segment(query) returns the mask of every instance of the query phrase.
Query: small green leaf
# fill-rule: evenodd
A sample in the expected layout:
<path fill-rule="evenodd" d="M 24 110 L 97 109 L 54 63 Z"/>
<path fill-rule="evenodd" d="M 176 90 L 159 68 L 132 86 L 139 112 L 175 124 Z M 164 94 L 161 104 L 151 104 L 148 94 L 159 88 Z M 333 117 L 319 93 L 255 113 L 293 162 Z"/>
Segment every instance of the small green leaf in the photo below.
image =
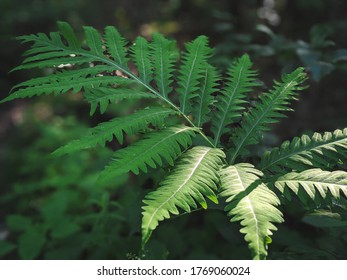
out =
<path fill-rule="evenodd" d="M 30 218 L 20 215 L 13 214 L 15 215 L 10 215 L 6 217 L 6 223 L 9 228 L 14 231 L 23 231 L 27 229 L 31 224 L 31 222 Z"/>
<path fill-rule="evenodd" d="M 0 257 L 2 257 L 10 253 L 17 247 L 16 245 L 6 241 L 2 240 L 0 240 Z"/>
<path fill-rule="evenodd" d="M 18 243 L 19 251 L 19 255 L 21 259 L 34 259 L 38 257 L 46 241 L 45 236 L 45 232 L 42 227 L 36 226 L 32 226 L 27 229 L 19 238 Z"/>
<path fill-rule="evenodd" d="M 63 238 L 71 235 L 75 233 L 80 230 L 80 226 L 77 224 L 73 222 L 68 220 L 69 219 L 65 219 L 61 221 L 52 229 L 52 230 L 51 234 L 52 238 Z"/>

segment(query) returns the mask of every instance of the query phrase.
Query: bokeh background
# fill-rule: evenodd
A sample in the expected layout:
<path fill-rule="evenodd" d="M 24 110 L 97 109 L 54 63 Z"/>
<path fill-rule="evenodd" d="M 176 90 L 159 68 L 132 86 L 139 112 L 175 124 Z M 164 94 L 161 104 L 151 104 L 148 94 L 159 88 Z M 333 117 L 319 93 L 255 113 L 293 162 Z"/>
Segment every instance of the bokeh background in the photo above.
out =
<path fill-rule="evenodd" d="M 112 156 L 112 147 L 96 149 L 57 159 L 50 158 L 49 154 L 58 147 L 84 133 L 87 128 L 111 117 L 132 111 L 136 104 L 128 102 L 120 108 L 115 106 L 108 113 L 90 118 L 88 106 L 78 94 L 56 97 L 46 96 L 25 100 L 18 100 L 0 105 L 0 258 L 11 259 L 121 259 L 144 258 L 170 259 L 246 259 L 251 257 L 236 224 L 230 224 L 222 211 L 201 211 L 164 222 L 155 233 L 147 252 L 139 254 L 140 240 L 141 200 L 146 192 L 154 187 L 162 174 L 158 172 L 138 177 L 124 176 L 112 184 L 101 186 L 95 184 L 98 173 Z M 309 131 L 323 132 L 347 127 L 347 81 L 347 0 L 249 0 L 245 1 L 171 0 L 24 0 L 1 0 L 0 36 L 0 98 L 5 98 L 15 84 L 42 73 L 35 71 L 8 72 L 22 61 L 22 53 L 27 47 L 14 40 L 17 35 L 55 31 L 57 20 L 69 21 L 80 34 L 82 25 L 91 25 L 101 31 L 106 25 L 114 25 L 129 41 L 140 35 L 148 37 L 155 30 L 177 40 L 179 46 L 201 34 L 209 36 L 211 44 L 215 49 L 214 64 L 223 70 L 241 53 L 249 53 L 265 84 L 269 85 L 283 73 L 300 66 L 305 66 L 309 74 L 309 87 L 302 95 L 293 112 L 264 138 L 264 147 L 278 144 L 282 141 Z M 284 206 L 286 223 L 280 226 L 270 246 L 270 259 L 347 259 L 346 203 L 341 203 L 338 209 L 317 211 L 312 207 L 304 208 L 294 200 Z"/>

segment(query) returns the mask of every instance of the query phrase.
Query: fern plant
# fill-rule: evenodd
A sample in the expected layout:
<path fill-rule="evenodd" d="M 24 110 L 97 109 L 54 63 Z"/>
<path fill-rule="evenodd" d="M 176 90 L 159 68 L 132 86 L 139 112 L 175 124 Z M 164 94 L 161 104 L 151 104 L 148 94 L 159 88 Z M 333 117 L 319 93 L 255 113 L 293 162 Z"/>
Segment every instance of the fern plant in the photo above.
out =
<path fill-rule="evenodd" d="M 130 172 L 137 174 L 156 168 L 166 168 L 167 174 L 158 187 L 147 194 L 143 201 L 142 244 L 144 248 L 152 233 L 163 220 L 217 203 L 225 204 L 225 213 L 231 217 L 231 222 L 240 222 L 243 234 L 254 259 L 265 259 L 268 253 L 268 246 L 277 224 L 283 222 L 280 203 L 287 194 L 300 195 L 299 190 L 305 191 L 315 202 L 317 197 L 339 199 L 340 195 L 347 195 L 347 172 L 335 170 L 347 154 L 347 128 L 330 133 L 307 135 L 285 142 L 279 147 L 267 152 L 253 165 L 249 160 L 253 155 L 251 147 L 260 143 L 262 135 L 291 110 L 292 102 L 298 99 L 298 92 L 305 88 L 304 83 L 307 78 L 303 68 L 299 68 L 290 73 L 283 75 L 280 81 L 275 81 L 273 88 L 261 94 L 255 104 L 251 103 L 250 94 L 260 85 L 257 74 L 247 53 L 235 59 L 224 78 L 209 62 L 213 50 L 209 47 L 208 38 L 203 35 L 186 44 L 183 53 L 179 52 L 175 42 L 155 33 L 150 41 L 140 36 L 130 45 L 114 27 L 106 27 L 103 35 L 91 27 L 84 27 L 85 40 L 78 40 L 71 26 L 65 22 L 58 22 L 59 32 L 18 37 L 24 43 L 32 43 L 22 64 L 13 70 L 40 68 L 53 68 L 52 74 L 20 83 L 2 102 L 45 94 L 82 93 L 85 100 L 90 103 L 92 116 L 98 109 L 103 114 L 111 103 L 120 103 L 126 99 L 148 99 L 150 107 L 139 108 L 132 114 L 115 118 L 91 128 L 79 139 L 71 142 L 52 153 L 57 156 L 71 153 L 116 141 L 123 145 L 125 135 L 137 135 L 137 140 L 115 151 L 111 161 L 100 174 L 99 180 L 108 181 L 117 180 L 117 176 Z"/>

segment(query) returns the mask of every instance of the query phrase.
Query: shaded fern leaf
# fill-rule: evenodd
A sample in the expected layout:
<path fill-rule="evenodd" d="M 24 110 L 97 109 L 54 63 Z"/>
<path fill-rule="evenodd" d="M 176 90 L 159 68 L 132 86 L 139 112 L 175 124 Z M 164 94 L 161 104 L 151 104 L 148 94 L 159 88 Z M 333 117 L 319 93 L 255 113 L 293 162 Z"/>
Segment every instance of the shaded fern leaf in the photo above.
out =
<path fill-rule="evenodd" d="M 140 171 L 147 172 L 147 166 L 154 168 L 163 165 L 162 158 L 172 166 L 175 158 L 181 154 L 182 148 L 185 149 L 192 144 L 192 139 L 195 135 L 195 129 L 190 127 L 182 126 L 178 126 L 176 127 L 171 127 L 158 131 L 146 134 L 144 138 L 125 148 L 116 151 L 112 160 L 106 168 L 102 172 L 99 177 L 100 181 L 107 181 L 130 171 L 136 174 Z"/>
<path fill-rule="evenodd" d="M 309 168 L 331 168 L 337 165 L 336 164 L 345 160 L 347 156 L 347 127 L 343 130 L 336 130 L 332 133 L 327 131 L 323 134 L 319 133 L 315 133 L 312 135 L 304 135 L 300 137 L 296 137 L 291 141 L 285 141 L 280 147 L 272 149 L 271 151 L 265 153 L 262 158 L 260 165 L 261 169 L 275 173 L 287 170 L 303 171 Z"/>
<path fill-rule="evenodd" d="M 96 88 L 109 85 L 118 86 L 124 84 L 125 79 L 111 76 L 98 76 L 83 78 L 76 78 L 65 77 L 66 75 L 61 76 L 58 74 L 47 77 L 47 79 L 44 80 L 48 83 L 40 84 L 43 79 L 37 78 L 30 81 L 34 86 L 26 86 L 18 88 L 14 91 L 7 97 L 1 101 L 1 103 L 20 98 L 29 98 L 35 96 L 39 96 L 45 94 L 56 94 L 54 95 L 63 94 L 69 92 L 73 93 L 77 93 L 83 90 L 87 90 L 89 88 Z M 18 86 L 23 86 L 24 82 Z M 37 82 L 35 86 L 36 80 Z M 30 82 L 26 82 L 27 84 Z"/>
<path fill-rule="evenodd" d="M 281 203 L 275 193 L 270 190 L 265 184 L 260 181 L 259 177 L 262 176 L 262 172 L 256 169 L 250 164 L 243 163 L 221 169 L 221 189 L 220 196 L 225 197 L 228 204 L 225 209 L 231 217 L 231 222 L 240 221 L 242 227 L 240 232 L 245 234 L 245 239 L 249 244 L 252 255 L 254 259 L 265 259 L 267 255 L 267 249 L 268 245 L 271 241 L 270 235 L 272 235 L 272 231 L 277 230 L 273 223 L 279 223 L 283 222 L 282 213 L 275 207 Z"/>
<path fill-rule="evenodd" d="M 137 70 L 139 74 L 139 78 L 145 83 L 148 84 L 152 81 L 153 77 L 152 78 L 153 72 L 152 67 L 150 59 L 150 52 L 149 45 L 147 41 L 147 40 L 142 37 L 138 37 L 135 41 L 134 45 L 132 48 L 133 55 L 135 63 L 137 67 Z"/>
<path fill-rule="evenodd" d="M 153 40 L 151 44 L 150 43 L 151 52 L 154 62 L 154 79 L 159 92 L 163 97 L 167 98 L 169 93 L 173 90 L 171 85 L 173 81 L 174 64 L 178 56 L 178 53 L 176 47 L 176 42 L 167 39 L 159 33 L 152 34 Z"/>
<path fill-rule="evenodd" d="M 103 38 L 93 27 L 84 27 L 84 31 L 86 39 L 86 46 L 82 47 L 69 24 L 64 22 L 58 22 L 59 32 L 51 32 L 48 36 L 41 33 L 34 35 L 22 36 L 18 38 L 24 42 L 32 42 L 32 48 L 24 54 L 28 56 L 21 65 L 13 70 L 35 68 L 33 67 L 43 68 L 52 67 L 58 69 L 57 73 L 46 77 L 42 77 L 25 82 L 21 84 L 6 98 L 2 102 L 18 98 L 29 97 L 36 95 L 53 93 L 57 94 L 64 93 L 68 91 L 76 92 L 90 88 L 94 89 L 103 86 L 108 86 L 112 88 L 125 84 L 136 83 L 149 90 L 154 96 L 161 97 L 147 82 L 140 79 L 128 69 L 127 43 L 124 39 L 114 27 L 106 27 Z M 172 83 L 172 68 L 177 52 L 173 52 L 173 43 L 158 35 L 162 40 L 159 41 L 167 42 L 165 51 L 162 55 L 167 55 L 156 60 L 169 61 L 170 65 L 163 63 L 163 84 L 168 83 Z M 71 68 L 79 66 L 79 69 L 60 71 L 60 68 L 68 67 Z M 115 76 L 108 74 L 118 70 L 124 75 Z M 103 101 L 104 109 L 107 102 Z M 161 98 L 168 102 L 170 101 L 166 98 Z"/>
<path fill-rule="evenodd" d="M 128 88 L 121 88 L 123 87 L 116 88 L 112 88 L 101 87 L 97 88 L 90 88 L 85 90 L 84 98 L 89 102 L 91 106 L 90 111 L 90 115 L 94 114 L 99 105 L 100 113 L 102 114 L 105 112 L 110 103 L 115 103 L 122 100 L 129 99 L 156 98 L 153 94 L 134 89 Z"/>
<path fill-rule="evenodd" d="M 218 82 L 219 80 L 219 76 L 215 67 L 207 65 L 199 82 L 199 88 L 197 92 L 196 104 L 193 108 L 193 114 L 196 126 L 200 127 L 210 119 L 210 115 L 211 107 L 214 103 L 214 98 L 213 94 L 217 91 Z"/>
<path fill-rule="evenodd" d="M 108 26 L 105 28 L 105 32 L 104 37 L 107 50 L 116 63 L 116 64 L 120 66 L 120 70 L 128 70 L 128 67 L 127 62 L 128 64 L 127 52 L 126 48 L 127 42 L 113 26 Z"/>
<path fill-rule="evenodd" d="M 250 112 L 245 114 L 240 127 L 236 129 L 231 140 L 234 147 L 230 150 L 231 158 L 231 164 L 235 161 L 239 155 L 244 156 L 248 154 L 247 146 L 257 144 L 261 137 L 262 133 L 269 130 L 269 125 L 273 123 L 277 123 L 279 119 L 285 117 L 283 112 L 292 110 L 290 106 L 290 102 L 297 99 L 297 95 L 296 91 L 302 90 L 304 87 L 300 86 L 307 78 L 303 68 L 299 68 L 289 74 L 287 74 L 282 77 L 282 82 L 275 82 L 274 88 L 269 93 L 260 95 L 260 102 Z"/>
<path fill-rule="evenodd" d="M 122 134 L 132 135 L 148 128 L 149 123 L 157 127 L 162 126 L 165 118 L 172 114 L 176 114 L 176 112 L 170 109 L 164 108 L 151 108 L 138 111 L 130 115 L 122 117 L 115 118 L 107 122 L 101 123 L 95 127 L 88 130 L 86 134 L 78 140 L 75 140 L 60 148 L 53 152 L 53 155 L 60 156 L 58 155 L 69 154 L 84 149 L 95 147 L 96 145 L 105 146 L 106 142 L 112 141 L 115 136 L 118 142 L 122 144 L 124 135 Z"/>
<path fill-rule="evenodd" d="M 177 91 L 179 95 L 180 107 L 182 112 L 186 114 L 191 113 L 191 99 L 197 96 L 197 91 L 199 88 L 199 81 L 203 76 L 205 70 L 207 66 L 207 60 L 211 55 L 212 49 L 208 47 L 208 38 L 205 36 L 200 36 L 191 42 L 185 44 L 186 52 L 182 56 L 182 62 L 181 66 L 179 70 L 178 81 L 178 86 Z"/>
<path fill-rule="evenodd" d="M 217 110 L 214 113 L 214 117 L 212 120 L 212 131 L 214 135 L 214 144 L 217 145 L 220 141 L 220 137 L 230 129 L 226 127 L 239 119 L 244 108 L 243 104 L 247 103 L 246 98 L 246 94 L 250 92 L 253 87 L 258 85 L 256 82 L 256 71 L 252 70 L 251 71 L 252 63 L 248 55 L 246 54 L 237 59 L 228 70 L 228 79 L 225 87 L 221 93 L 217 97 L 218 99 L 216 105 Z"/>
<path fill-rule="evenodd" d="M 30 42 L 33 43 L 31 51 L 24 53 L 30 56 L 24 60 L 22 64 L 14 69 L 15 70 L 29 69 L 33 68 L 56 67 L 60 65 L 66 65 L 64 64 L 75 65 L 81 64 L 92 61 L 90 57 L 80 55 L 80 52 L 83 50 L 71 26 L 65 22 L 58 22 L 58 28 L 60 32 L 51 32 L 49 36 L 40 32 L 36 35 L 28 35 L 16 37 L 23 42 L 21 43 L 26 43 Z M 64 43 L 61 36 L 63 36 L 65 41 Z"/>
<path fill-rule="evenodd" d="M 299 189 L 300 187 L 308 194 L 310 198 L 314 199 L 317 192 L 317 190 L 321 197 L 325 198 L 328 192 L 335 198 L 338 199 L 340 198 L 340 192 L 342 192 L 346 198 L 347 196 L 347 172 L 341 171 L 335 171 L 331 172 L 318 169 L 311 169 L 301 172 L 294 172 L 288 173 L 276 179 L 274 185 L 282 194 L 285 190 L 285 186 L 292 190 L 295 194 L 299 194 Z"/>
<path fill-rule="evenodd" d="M 206 209 L 207 205 L 205 198 L 206 197 L 215 203 L 218 203 L 216 192 L 219 179 L 218 172 L 222 163 L 222 158 L 226 157 L 220 149 L 216 149 L 198 146 L 187 151 L 176 165 L 172 172 L 160 183 L 160 187 L 146 196 L 144 200 L 142 226 L 142 241 L 143 245 L 147 242 L 153 230 L 157 227 L 159 222 L 165 219 L 169 219 L 171 214 L 176 215 L 180 214 L 179 208 L 185 212 L 189 212 L 193 209 L 198 208 L 197 203 Z"/>

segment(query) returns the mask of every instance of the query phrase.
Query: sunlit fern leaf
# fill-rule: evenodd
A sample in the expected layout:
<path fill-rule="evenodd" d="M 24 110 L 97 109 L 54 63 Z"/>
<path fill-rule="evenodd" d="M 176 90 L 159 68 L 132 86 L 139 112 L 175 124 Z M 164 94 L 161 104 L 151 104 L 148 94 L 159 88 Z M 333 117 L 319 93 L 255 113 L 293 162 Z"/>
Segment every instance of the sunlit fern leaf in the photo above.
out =
<path fill-rule="evenodd" d="M 292 100 L 297 100 L 297 91 L 304 89 L 301 85 L 307 78 L 303 68 L 299 68 L 289 74 L 287 74 L 282 77 L 282 82 L 275 82 L 274 88 L 267 93 L 260 96 L 260 102 L 248 113 L 244 114 L 240 127 L 235 130 L 231 139 L 234 147 L 230 151 L 231 158 L 230 162 L 233 163 L 237 159 L 239 155 L 247 155 L 248 153 L 247 146 L 257 144 L 260 140 L 262 133 L 269 130 L 270 125 L 279 121 L 279 119 L 285 117 L 283 112 L 292 110 L 290 106 Z"/>
<path fill-rule="evenodd" d="M 105 43 L 107 47 L 107 50 L 116 63 L 118 65 L 122 68 L 128 71 L 128 67 L 127 62 L 128 64 L 127 52 L 126 48 L 127 42 L 113 26 L 107 26 L 105 29 L 104 40 L 105 38 Z"/>
<path fill-rule="evenodd" d="M 134 89 L 121 87 L 117 88 L 103 87 L 97 88 L 90 88 L 85 90 L 84 97 L 91 105 L 90 111 L 90 115 L 94 114 L 99 105 L 100 113 L 102 114 L 105 112 L 110 103 L 115 103 L 122 100 L 127 99 L 145 99 L 156 98 L 153 94 Z"/>
<path fill-rule="evenodd" d="M 275 173 L 287 170 L 303 171 L 309 168 L 333 168 L 337 163 L 345 161 L 347 154 L 347 127 L 343 130 L 335 130 L 332 134 L 331 132 L 319 133 L 315 133 L 312 135 L 304 135 L 300 137 L 296 137 L 291 141 L 285 141 L 280 147 L 272 149 L 271 151 L 265 153 L 262 158 L 260 165 L 260 169 Z"/>
<path fill-rule="evenodd" d="M 132 48 L 133 55 L 135 63 L 136 64 L 140 79 L 145 83 L 148 84 L 152 81 L 153 77 L 152 78 L 153 72 L 152 67 L 150 59 L 150 52 L 149 45 L 147 41 L 147 40 L 142 37 L 138 37 L 135 41 L 134 45 Z"/>
<path fill-rule="evenodd" d="M 347 172 L 341 171 L 335 171 L 331 172 L 318 169 L 311 169 L 301 172 L 294 172 L 288 173 L 280 177 L 275 181 L 274 185 L 279 191 L 284 192 L 285 186 L 292 190 L 297 195 L 300 187 L 308 194 L 310 198 L 314 199 L 317 192 L 317 190 L 321 197 L 325 198 L 328 192 L 335 198 L 338 199 L 340 198 L 340 192 L 344 194 L 345 197 L 347 197 Z"/>
<path fill-rule="evenodd" d="M 154 78 L 159 93 L 167 99 L 168 95 L 172 90 L 173 75 L 174 69 L 174 64 L 178 56 L 178 54 L 175 41 L 169 40 L 165 38 L 159 33 L 154 33 L 152 36 L 153 39 L 150 45 L 154 68 Z"/>
<path fill-rule="evenodd" d="M 196 104 L 193 108 L 194 121 L 197 127 L 201 127 L 205 123 L 212 117 L 210 115 L 211 107 L 214 103 L 215 99 L 213 95 L 217 90 L 218 82 L 220 78 L 217 72 L 216 68 L 210 65 L 207 65 L 203 73 L 203 75 L 199 82 L 199 88 L 197 92 Z"/>
<path fill-rule="evenodd" d="M 171 127 L 155 132 L 145 134 L 144 138 L 126 147 L 115 152 L 112 160 L 106 168 L 101 173 L 99 179 L 101 181 L 107 181 L 130 171 L 137 175 L 140 171 L 147 172 L 148 166 L 153 168 L 163 165 L 163 159 L 171 165 L 173 165 L 174 159 L 181 154 L 183 148 L 185 149 L 192 144 L 192 139 L 195 135 L 195 129 L 190 127 L 182 126 L 174 126 L 176 127 Z"/>
<path fill-rule="evenodd" d="M 115 136 L 118 142 L 122 144 L 124 135 L 122 134 L 132 135 L 147 129 L 149 124 L 150 124 L 156 127 L 160 127 L 164 124 L 164 120 L 170 115 L 177 114 L 172 109 L 155 107 L 141 110 L 127 116 L 115 118 L 107 122 L 98 124 L 96 127 L 89 129 L 87 133 L 78 140 L 75 140 L 56 150 L 53 154 L 57 156 L 74 152 L 84 149 L 95 147 L 96 145 L 105 146 L 106 142 L 112 141 Z"/>
<path fill-rule="evenodd" d="M 177 91 L 179 95 L 180 107 L 182 112 L 186 114 L 191 113 L 191 99 L 197 96 L 197 92 L 199 88 L 199 82 L 201 78 L 203 78 L 204 73 L 207 66 L 207 60 L 211 55 L 212 49 L 208 47 L 208 38 L 205 36 L 200 36 L 191 42 L 185 44 L 186 52 L 183 53 L 181 61 L 181 66 L 179 70 L 178 81 L 178 86 Z"/>
<path fill-rule="evenodd" d="M 250 164 L 242 163 L 222 169 L 221 174 L 221 188 L 220 197 L 225 197 L 227 204 L 225 211 L 232 217 L 231 222 L 240 221 L 242 227 L 240 232 L 245 234 L 245 239 L 248 243 L 254 259 L 265 259 L 267 255 L 267 250 L 268 244 L 271 240 L 272 231 L 277 230 L 273 223 L 279 223 L 283 222 L 282 213 L 276 207 L 280 202 L 276 194 L 269 189 L 260 179 L 262 172 L 256 169 Z"/>
<path fill-rule="evenodd" d="M 244 108 L 243 104 L 247 103 L 246 98 L 246 94 L 250 92 L 254 86 L 258 85 L 256 81 L 257 72 L 251 69 L 252 63 L 248 55 L 245 54 L 237 59 L 235 61 L 228 70 L 228 80 L 222 92 L 217 97 L 218 99 L 216 103 L 216 110 L 212 119 L 212 131 L 214 135 L 214 144 L 217 145 L 220 141 L 220 137 L 225 133 L 229 131 L 228 125 L 232 124 L 241 117 L 242 112 Z"/>
<path fill-rule="evenodd" d="M 154 191 L 150 192 L 144 199 L 142 226 L 142 239 L 143 245 L 147 242 L 153 230 L 157 227 L 159 222 L 165 219 L 169 219 L 171 214 L 176 215 L 180 213 L 179 209 L 189 213 L 192 209 L 196 209 L 199 203 L 205 210 L 207 206 L 205 198 L 206 197 L 215 203 L 218 203 L 216 192 L 219 180 L 218 172 L 222 163 L 222 159 L 226 155 L 219 149 L 197 146 L 187 151 L 180 159 L 171 173 L 160 183 L 160 187 Z"/>

